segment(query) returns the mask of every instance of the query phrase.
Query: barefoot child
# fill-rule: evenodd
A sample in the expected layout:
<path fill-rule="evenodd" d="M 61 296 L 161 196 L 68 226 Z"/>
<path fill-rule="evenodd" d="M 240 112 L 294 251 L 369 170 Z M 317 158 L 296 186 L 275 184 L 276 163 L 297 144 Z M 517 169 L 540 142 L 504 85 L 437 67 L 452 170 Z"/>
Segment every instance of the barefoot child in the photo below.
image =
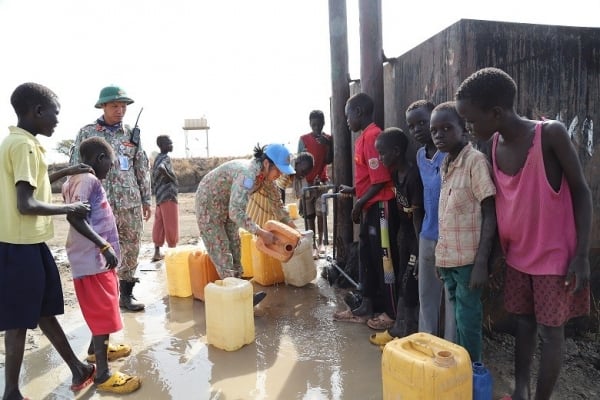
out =
<path fill-rule="evenodd" d="M 494 202 L 495 189 L 490 173 L 490 167 L 484 154 L 474 149 L 468 139 L 464 121 L 458 114 L 452 101 L 437 106 L 431 114 L 430 129 L 434 143 L 439 150 L 448 153 L 441 167 L 441 189 L 439 203 L 439 237 L 435 252 L 436 266 L 454 307 L 457 331 L 456 343 L 464 347 L 469 353 L 472 362 L 481 361 L 483 312 L 481 300 L 482 289 L 488 278 L 488 263 L 495 235 L 496 221 Z"/>
<path fill-rule="evenodd" d="M 119 297 L 118 280 L 115 269 L 120 261 L 120 249 L 115 219 L 101 183 L 115 162 L 115 157 L 111 146 L 102 137 L 92 137 L 82 141 L 79 148 L 81 161 L 93 168 L 93 173 L 81 174 L 70 177 L 63 185 L 62 192 L 65 202 L 78 201 L 89 202 L 91 209 L 88 216 L 67 215 L 67 219 L 71 225 L 67 239 L 66 249 L 72 272 L 76 295 L 83 315 L 93 335 L 92 340 L 97 368 L 95 381 L 97 391 L 117 393 L 130 393 L 140 388 L 140 381 L 138 377 L 110 371 L 108 365 L 108 354 L 109 334 L 122 329 L 122 324 L 119 306 Z"/>
<path fill-rule="evenodd" d="M 5 370 L 3 399 L 23 399 L 19 386 L 19 378 L 24 352 L 27 329 L 33 329 L 38 325 L 68 366 L 73 376 L 71 390 L 78 391 L 90 385 L 94 378 L 95 366 L 82 363 L 74 353 L 55 315 L 64 314 L 63 292 L 58 270 L 52 254 L 45 242 L 54 236 L 52 215 L 86 215 L 90 209 L 89 205 L 81 202 L 62 205 L 51 205 L 51 188 L 47 165 L 44 159 L 45 152 L 36 135 L 51 137 L 57 124 L 60 107 L 57 95 L 45 86 L 34 83 L 24 83 L 16 88 L 11 96 L 11 103 L 18 117 L 17 126 L 9 126 L 9 135 L 4 138 L 0 146 L 0 219 L 6 229 L 0 229 L 0 312 L 0 330 L 5 332 Z M 53 174 L 52 180 L 71 174 L 85 172 L 88 168 L 77 165 Z"/>
<path fill-rule="evenodd" d="M 592 213 L 591 192 L 585 180 L 577 154 L 564 125 L 557 121 L 534 121 L 519 116 L 513 108 L 517 85 L 508 74 L 498 68 L 485 68 L 474 73 L 462 83 L 456 93 L 457 109 L 466 120 L 472 134 L 483 141 L 492 138 L 492 153 L 493 175 L 497 187 L 496 206 L 499 238 L 506 258 L 506 272 L 504 292 L 505 308 L 518 316 L 515 346 L 515 388 L 511 399 L 530 399 L 529 384 L 532 361 L 538 332 L 541 338 L 541 353 L 535 399 L 550 399 L 561 368 L 565 346 L 564 327 L 568 319 L 589 313 L 590 307 L 589 279 L 590 275 L 589 253 Z"/>

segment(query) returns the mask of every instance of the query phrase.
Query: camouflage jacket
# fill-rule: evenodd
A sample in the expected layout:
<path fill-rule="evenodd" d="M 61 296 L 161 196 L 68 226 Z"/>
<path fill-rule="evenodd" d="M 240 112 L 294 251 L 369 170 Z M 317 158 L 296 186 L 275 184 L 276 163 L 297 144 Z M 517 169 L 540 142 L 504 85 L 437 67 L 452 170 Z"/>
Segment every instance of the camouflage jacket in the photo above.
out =
<path fill-rule="evenodd" d="M 71 153 L 70 164 L 74 165 L 80 162 L 79 146 L 84 139 L 95 136 L 103 137 L 112 146 L 115 153 L 116 161 L 103 183 L 109 201 L 113 209 L 122 208 L 131 208 L 151 204 L 151 188 L 149 159 L 140 144 L 136 145 L 130 141 L 131 128 L 127 125 L 122 125 L 117 129 L 112 129 L 97 122 L 81 128 L 75 140 Z"/>

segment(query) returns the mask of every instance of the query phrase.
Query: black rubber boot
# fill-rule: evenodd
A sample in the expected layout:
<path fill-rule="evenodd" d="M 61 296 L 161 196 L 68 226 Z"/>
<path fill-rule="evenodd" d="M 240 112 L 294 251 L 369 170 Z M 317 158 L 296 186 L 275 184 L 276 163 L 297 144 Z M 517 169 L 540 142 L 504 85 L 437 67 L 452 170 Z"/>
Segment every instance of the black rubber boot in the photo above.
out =
<path fill-rule="evenodd" d="M 255 306 L 261 302 L 266 296 L 266 294 L 264 291 L 260 291 L 253 294 L 253 306 Z"/>
<path fill-rule="evenodd" d="M 131 281 L 119 280 L 120 288 L 120 295 L 119 304 L 121 308 L 124 308 L 130 311 L 136 312 L 144 310 L 145 306 L 143 303 L 137 302 L 135 298 L 132 293 L 133 288 L 138 281 Z"/>

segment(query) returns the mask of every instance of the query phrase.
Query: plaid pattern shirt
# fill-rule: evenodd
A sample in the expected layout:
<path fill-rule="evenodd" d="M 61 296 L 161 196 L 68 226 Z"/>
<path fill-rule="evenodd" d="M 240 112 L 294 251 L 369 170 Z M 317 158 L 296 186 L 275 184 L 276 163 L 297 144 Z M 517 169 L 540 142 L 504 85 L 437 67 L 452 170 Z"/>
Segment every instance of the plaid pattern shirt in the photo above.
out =
<path fill-rule="evenodd" d="M 469 142 L 452 162 L 447 156 L 442 164 L 441 187 L 439 202 L 439 237 L 435 252 L 436 266 L 441 267 L 458 267 L 473 264 L 479 245 L 482 219 L 481 208 L 481 203 L 485 198 L 495 195 L 496 191 L 490 172 L 491 167 L 484 154 L 474 148 Z"/>

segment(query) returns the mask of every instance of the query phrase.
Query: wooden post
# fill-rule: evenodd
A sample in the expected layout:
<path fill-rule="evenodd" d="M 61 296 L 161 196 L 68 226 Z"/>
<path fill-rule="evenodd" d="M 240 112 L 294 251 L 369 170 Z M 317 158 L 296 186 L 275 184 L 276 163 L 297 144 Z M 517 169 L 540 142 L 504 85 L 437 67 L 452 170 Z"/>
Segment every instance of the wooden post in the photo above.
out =
<path fill-rule="evenodd" d="M 383 80 L 383 58 L 382 35 L 382 11 L 381 0 L 359 0 L 360 66 L 360 71 L 361 91 L 369 95 L 374 100 L 374 109 L 373 120 L 379 127 L 384 128 L 384 103 Z"/>
<path fill-rule="evenodd" d="M 329 19 L 332 91 L 331 106 L 331 130 L 333 138 L 334 153 L 333 172 L 333 181 L 336 186 L 343 185 L 353 186 L 352 167 L 352 142 L 345 114 L 345 105 L 349 95 L 349 70 L 347 28 L 346 0 L 329 0 Z M 336 213 L 334 217 L 335 224 L 336 244 L 342 244 L 347 250 L 353 239 L 353 230 L 354 226 L 351 220 L 352 200 L 344 198 L 336 198 Z"/>

